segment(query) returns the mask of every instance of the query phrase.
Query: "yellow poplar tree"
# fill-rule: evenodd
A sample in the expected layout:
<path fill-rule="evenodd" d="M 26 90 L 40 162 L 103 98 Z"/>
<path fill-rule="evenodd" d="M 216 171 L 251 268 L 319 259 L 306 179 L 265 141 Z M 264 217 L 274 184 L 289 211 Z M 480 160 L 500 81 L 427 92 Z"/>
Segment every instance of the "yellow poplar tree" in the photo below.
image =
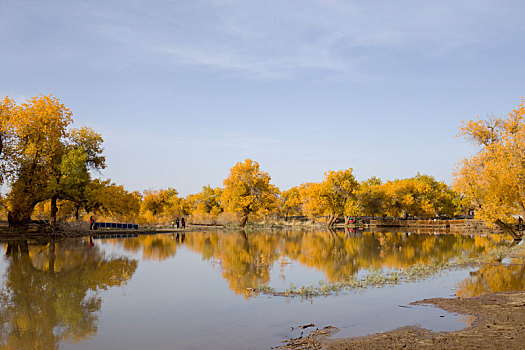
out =
<path fill-rule="evenodd" d="M 170 221 L 175 216 L 182 215 L 181 206 L 182 200 L 178 196 L 177 190 L 173 188 L 166 188 L 168 189 L 154 190 L 146 190 L 142 199 L 140 211 L 147 221 Z"/>
<path fill-rule="evenodd" d="M 190 194 L 186 199 L 190 206 L 192 213 L 203 214 L 208 214 L 212 213 L 217 214 L 222 210 L 220 200 L 221 200 L 222 190 L 221 188 L 214 188 L 208 185 L 203 187 L 201 192 L 194 194 Z"/>
<path fill-rule="evenodd" d="M 295 186 L 281 193 L 281 210 L 287 220 L 290 215 L 302 215 L 302 205 L 301 196 L 299 188 Z"/>
<path fill-rule="evenodd" d="M 243 162 L 238 162 L 235 166 L 231 168 L 229 176 L 223 181 L 224 189 L 222 195 L 222 203 L 226 211 L 237 213 L 241 214 L 240 226 L 244 228 L 250 214 L 260 212 L 266 212 L 276 206 L 278 198 L 277 197 L 278 191 L 277 187 L 270 183 L 271 178 L 269 174 L 260 170 L 258 162 L 247 159 Z"/>
<path fill-rule="evenodd" d="M 518 107 L 508 114 L 507 118 L 496 118 L 489 120 L 483 120 L 479 118 L 463 123 L 460 129 L 460 134 L 480 148 L 477 154 L 469 158 L 464 159 L 454 175 L 454 186 L 456 190 L 464 194 L 472 203 L 475 209 L 475 216 L 491 226 L 496 225 L 516 238 L 519 238 L 511 224 L 515 221 L 515 216 L 525 217 L 525 101 L 522 99 Z"/>
<path fill-rule="evenodd" d="M 383 214 L 385 207 L 386 197 L 385 199 L 385 194 L 382 188 L 382 183 L 380 179 L 376 177 L 372 177 L 369 179 L 361 182 L 357 194 L 359 204 L 364 214 L 374 217 L 377 215 Z"/>
<path fill-rule="evenodd" d="M 134 221 L 138 216 L 140 208 L 141 197 L 138 192 L 128 192 L 123 186 L 112 183 L 110 179 L 103 180 L 96 179 L 89 182 L 86 188 L 86 199 L 82 204 L 86 212 L 101 215 L 108 217 L 130 221 Z M 80 207 L 76 207 L 76 214 L 77 220 Z"/>
<path fill-rule="evenodd" d="M 357 202 L 356 192 L 359 186 L 359 184 L 352 173 L 354 169 L 350 168 L 349 169 L 337 171 L 329 171 L 325 173 L 325 180 L 321 183 L 322 189 L 321 195 L 324 199 L 326 204 L 326 209 L 329 216 L 328 226 L 333 226 L 338 216 L 344 215 L 346 225 L 348 223 L 350 216 L 360 215 L 360 211 Z"/>
<path fill-rule="evenodd" d="M 326 198 L 323 194 L 324 189 L 321 183 L 304 183 L 299 186 L 299 191 L 301 199 L 303 213 L 315 221 L 315 218 L 320 216 L 325 215 L 327 208 Z"/>
<path fill-rule="evenodd" d="M 202 223 L 214 223 L 218 216 L 223 210 L 221 204 L 222 188 L 214 188 L 208 185 L 203 187 L 201 192 L 195 194 L 191 194 L 186 197 L 185 201 L 188 207 L 188 212 L 191 214 L 193 223 L 199 222 Z"/>
<path fill-rule="evenodd" d="M 442 182 L 437 181 L 431 176 L 418 174 L 414 177 L 389 181 L 382 185 L 385 196 L 386 205 L 385 208 L 386 213 L 392 216 L 399 216 L 404 214 L 422 217 L 433 217 L 437 215 L 444 215 L 453 216 L 458 209 L 459 197 L 449 186 Z"/>
<path fill-rule="evenodd" d="M 12 126 L 13 118 L 17 108 L 14 100 L 7 97 L 0 99 L 0 184 L 2 184 L 11 174 L 14 168 L 13 163 L 13 157 L 14 139 L 12 131 Z"/>
<path fill-rule="evenodd" d="M 68 129 L 73 122 L 71 111 L 56 98 L 51 96 L 37 96 L 29 99 L 20 105 L 7 98 L 0 101 L 0 112 L 2 145 L 6 139 L 8 147 L 2 147 L 0 162 L 2 167 L 2 175 L 7 176 L 11 187 L 8 199 L 9 215 L 14 227 L 23 227 L 29 220 L 36 204 L 51 199 L 51 210 L 53 218 L 56 218 L 57 206 L 57 199 L 80 200 L 81 188 L 86 186 L 89 176 L 87 167 L 100 169 L 105 167 L 105 158 L 101 155 L 103 138 L 90 128 Z"/>

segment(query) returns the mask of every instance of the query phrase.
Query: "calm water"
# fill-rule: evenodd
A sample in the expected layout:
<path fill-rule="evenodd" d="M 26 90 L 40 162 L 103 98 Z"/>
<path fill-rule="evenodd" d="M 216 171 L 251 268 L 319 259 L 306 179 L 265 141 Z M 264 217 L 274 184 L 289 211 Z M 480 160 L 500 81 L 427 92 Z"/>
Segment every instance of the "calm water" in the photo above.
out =
<path fill-rule="evenodd" d="M 143 235 L 134 238 L 84 239 L 48 243 L 22 242 L 2 242 L 1 272 L 0 342 L 10 349 L 268 349 L 288 338 L 300 336 L 297 326 L 311 323 L 320 328 L 330 325 L 340 328 L 339 337 L 369 334 L 408 325 L 418 325 L 435 330 L 452 330 L 464 327 L 470 320 L 468 316 L 459 316 L 428 306 L 410 306 L 409 302 L 431 297 L 470 296 L 492 291 L 523 289 L 523 265 L 489 265 L 476 269 L 455 270 L 418 282 L 310 299 L 278 297 L 255 293 L 252 288 L 264 285 L 283 290 L 293 284 L 301 286 L 321 281 L 336 282 L 352 276 L 363 276 L 378 269 L 392 270 L 437 260 L 443 262 L 462 256 L 473 257 L 499 245 L 509 245 L 501 236 L 471 237 L 467 236 L 397 233 L 361 233 L 294 231 L 290 232 L 191 232 L 182 237 L 171 234 Z"/>

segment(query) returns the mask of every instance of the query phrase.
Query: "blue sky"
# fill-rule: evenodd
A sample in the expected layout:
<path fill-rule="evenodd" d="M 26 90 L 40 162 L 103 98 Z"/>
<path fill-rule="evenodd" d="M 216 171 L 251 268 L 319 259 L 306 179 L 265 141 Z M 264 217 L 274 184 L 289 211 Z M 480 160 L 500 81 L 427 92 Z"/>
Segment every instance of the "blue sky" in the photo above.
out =
<path fill-rule="evenodd" d="M 479 116 L 503 116 L 517 106 L 524 93 L 525 28 L 522 17 L 525 12 L 525 1 L 462 1 L 400 0 L 376 1 L 310 0 L 253 1 L 213 0 L 172 1 L 166 0 L 46 1 L 0 0 L 0 93 L 20 100 L 40 94 L 54 94 L 73 111 L 76 126 L 89 125 L 104 135 L 108 167 L 101 174 L 130 189 L 176 187 L 182 195 L 199 191 L 203 185 L 221 186 L 232 165 L 248 157 L 258 161 L 282 190 L 307 181 L 320 181 L 325 171 L 352 167 L 359 181 L 375 175 L 385 180 L 413 176 L 419 171 L 450 183 L 456 163 L 472 151 L 467 142 L 455 136 L 461 121 Z"/>

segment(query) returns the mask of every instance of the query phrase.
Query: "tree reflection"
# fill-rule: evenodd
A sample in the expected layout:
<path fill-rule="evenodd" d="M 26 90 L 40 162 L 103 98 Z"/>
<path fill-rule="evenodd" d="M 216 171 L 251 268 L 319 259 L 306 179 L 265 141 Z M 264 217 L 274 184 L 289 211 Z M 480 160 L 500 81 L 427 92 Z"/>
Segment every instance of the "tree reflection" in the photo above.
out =
<path fill-rule="evenodd" d="M 102 302 L 96 291 L 122 285 L 131 278 L 139 262 L 126 258 L 106 258 L 97 247 L 90 248 L 89 243 L 78 240 L 53 242 L 42 245 L 29 244 L 25 241 L 13 241 L 7 243 L 5 260 L 8 264 L 4 278 L 5 283 L 0 293 L 1 302 L 0 311 L 1 328 L 0 337 L 1 343 L 8 349 L 58 349 L 60 341 L 77 342 L 96 333 L 97 329 L 98 317 Z"/>
<path fill-rule="evenodd" d="M 498 236 L 474 237 L 455 235 L 415 235 L 397 232 L 374 233 L 370 232 L 351 233 L 347 231 L 328 231 L 308 232 L 292 231 L 276 233 L 253 232 L 245 233 L 193 232 L 187 236 L 186 243 L 188 248 L 202 254 L 203 259 L 215 261 L 221 268 L 222 275 L 229 283 L 231 289 L 237 294 L 241 294 L 248 298 L 252 296 L 252 288 L 268 284 L 270 277 L 270 270 L 275 262 L 285 257 L 308 267 L 322 271 L 330 282 L 338 282 L 350 277 L 364 269 L 392 268 L 401 269 L 416 264 L 427 264 L 437 262 L 446 262 L 459 256 L 473 257 L 496 245 L 506 243 Z"/>
<path fill-rule="evenodd" d="M 415 264 L 444 263 L 460 256 L 467 258 L 474 257 L 497 245 L 507 244 L 501 235 L 479 236 L 420 234 L 413 234 L 401 232 L 381 232 L 321 231 L 294 231 L 271 232 L 190 232 L 186 236 L 161 234 L 155 235 L 144 235 L 133 238 L 115 239 L 107 240 L 112 244 L 121 246 L 131 252 L 142 252 L 143 259 L 160 261 L 175 256 L 178 245 L 185 243 L 187 248 L 199 253 L 204 260 L 210 261 L 219 266 L 223 277 L 228 281 L 231 290 L 248 298 L 254 295 L 253 288 L 269 284 L 271 267 L 277 262 L 291 260 L 306 266 L 323 272 L 329 282 L 338 282 L 353 276 L 362 270 L 381 269 L 403 269 Z"/>
<path fill-rule="evenodd" d="M 525 290 L 525 267 L 522 260 L 517 260 L 515 265 L 504 265 L 500 264 L 490 265 L 485 265 L 481 267 L 476 271 L 470 273 L 470 277 L 458 283 L 456 287 L 456 296 L 463 297 L 472 297 L 494 292 L 515 291 Z"/>
<path fill-rule="evenodd" d="M 239 233 L 228 235 L 228 239 L 224 239 L 215 251 L 216 253 L 213 257 L 219 261 L 223 271 L 222 275 L 230 284 L 230 288 L 237 293 L 241 293 L 248 297 L 252 295 L 252 291 L 248 288 L 269 283 L 270 272 L 271 266 L 278 256 L 278 244 L 279 240 L 273 235 L 256 235 L 248 234 L 244 231 Z"/>
<path fill-rule="evenodd" d="M 110 239 L 105 242 L 115 245 L 120 245 L 128 251 L 136 253 L 140 251 L 142 252 L 142 259 L 147 260 L 153 260 L 160 261 L 176 256 L 177 245 L 184 243 L 186 237 L 184 233 L 173 234 L 139 235 L 138 237 L 117 239 Z"/>

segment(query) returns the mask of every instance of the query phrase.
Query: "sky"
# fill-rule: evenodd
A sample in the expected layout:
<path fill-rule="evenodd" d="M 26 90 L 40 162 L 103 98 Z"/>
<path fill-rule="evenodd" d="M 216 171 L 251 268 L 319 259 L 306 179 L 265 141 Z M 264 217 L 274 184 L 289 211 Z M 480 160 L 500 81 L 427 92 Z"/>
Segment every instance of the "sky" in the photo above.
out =
<path fill-rule="evenodd" d="M 456 134 L 462 121 L 478 117 L 504 116 L 517 106 L 525 92 L 525 28 L 523 21 L 525 2 L 500 0 L 379 0 L 361 1 L 327 0 L 173 0 L 36 1 L 0 0 L 0 96 L 10 96 L 20 103 L 32 96 L 53 94 L 72 110 L 76 126 L 89 125 L 103 135 L 107 168 L 95 176 L 108 178 L 132 191 L 174 187 L 183 195 L 198 192 L 205 185 L 220 186 L 234 164 L 247 158 L 258 161 L 279 188 L 284 189 L 306 182 L 321 181 L 325 171 L 352 168 L 358 181 L 374 176 L 387 180 L 414 176 L 419 171 L 451 184 L 456 164 L 476 150 Z"/>

